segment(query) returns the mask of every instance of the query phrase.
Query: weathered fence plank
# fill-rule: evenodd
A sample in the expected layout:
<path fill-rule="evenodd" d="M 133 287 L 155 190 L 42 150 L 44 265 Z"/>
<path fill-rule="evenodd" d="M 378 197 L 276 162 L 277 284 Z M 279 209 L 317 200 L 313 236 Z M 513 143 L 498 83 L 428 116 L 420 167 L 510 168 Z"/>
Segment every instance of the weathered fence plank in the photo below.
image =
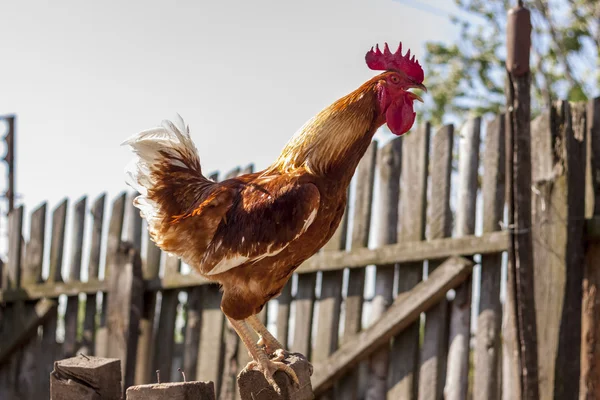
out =
<path fill-rule="evenodd" d="M 584 253 L 583 244 L 583 235 L 585 208 L 585 105 L 581 104 L 570 106 L 568 102 L 562 102 L 552 111 L 550 123 L 533 123 L 532 136 L 534 143 L 544 144 L 531 154 L 534 158 L 532 178 L 534 198 L 533 215 L 535 291 L 535 302 L 538 307 L 537 313 L 539 368 L 541 399 L 559 398 L 563 399 L 578 398 L 580 371 L 581 310 Z M 549 118 L 548 113 L 537 118 Z"/>
<path fill-rule="evenodd" d="M 581 349 L 581 376 L 580 399 L 600 398 L 600 365 L 597 361 L 600 356 L 600 241 L 596 239 L 592 242 L 587 244 L 583 286 Z M 600 220 L 600 97 L 588 102 L 587 114 L 586 183 L 586 217 Z"/>
<path fill-rule="evenodd" d="M 217 285 L 212 284 L 204 287 L 203 298 L 202 320 L 196 380 L 213 381 L 215 384 L 215 392 L 219 393 L 221 381 L 221 376 L 223 368 L 223 355 L 224 349 L 223 342 L 224 316 L 220 306 L 222 295 Z"/>
<path fill-rule="evenodd" d="M 500 386 L 498 380 L 499 373 L 498 369 L 500 357 L 500 333 L 502 309 L 500 299 L 502 253 L 482 255 L 481 266 L 481 280 L 479 296 L 479 312 L 477 322 L 474 356 L 474 387 L 473 392 L 475 400 L 498 400 L 500 393 Z M 503 220 L 505 185 L 505 122 L 504 115 L 499 115 L 487 125 L 483 162 L 484 172 L 482 185 L 483 207 L 483 232 L 487 233 L 500 230 L 500 224 Z"/>
<path fill-rule="evenodd" d="M 351 249 L 368 248 L 371 219 L 371 213 L 376 160 L 377 156 L 377 142 L 373 140 L 356 169 L 356 193 L 354 202 L 353 227 L 351 235 Z M 344 333 L 342 339 L 342 343 L 359 332 L 362 328 L 362 317 L 364 298 L 365 272 L 366 267 L 349 269 L 346 300 L 345 298 L 345 314 Z M 349 373 L 340 380 L 336 396 L 342 399 L 356 399 L 361 397 L 361 389 L 361 384 L 365 380 L 367 372 L 367 364 L 363 364 L 355 370 Z"/>
<path fill-rule="evenodd" d="M 450 201 L 453 143 L 454 143 L 454 125 L 448 125 L 441 128 L 432 139 L 431 170 L 431 198 L 428 208 L 429 239 L 437 239 L 452 236 L 452 212 L 450 208 Z M 426 314 L 423 344 L 421 350 L 419 376 L 418 399 L 423 400 L 435 400 L 442 397 L 443 387 L 445 380 L 445 366 L 447 347 L 448 302 L 443 298 L 440 303 L 430 309 Z M 429 275 L 441 264 L 442 260 L 429 260 Z"/>
<path fill-rule="evenodd" d="M 43 256 L 44 254 L 46 211 L 47 206 L 44 202 L 36 209 L 31 214 L 29 241 L 26 245 L 25 257 L 23 267 L 22 285 L 26 285 L 39 284 L 43 282 L 42 277 Z"/>
<path fill-rule="evenodd" d="M 289 348 L 289 325 L 290 313 L 292 298 L 292 279 L 290 279 L 283 289 L 280 295 L 277 299 L 277 322 L 276 320 L 277 339 L 285 348 Z"/>
<path fill-rule="evenodd" d="M 312 328 L 314 313 L 315 290 L 316 278 L 317 273 L 310 273 L 306 274 L 298 275 L 298 282 L 296 295 L 294 299 L 295 311 L 295 323 L 293 340 L 291 348 L 292 352 L 298 352 L 304 355 L 307 359 L 311 360 L 312 350 L 311 341 L 312 343 Z"/>
<path fill-rule="evenodd" d="M 155 378 L 154 359 L 156 347 L 154 341 L 154 328 L 156 301 L 157 293 L 154 291 L 146 291 L 144 295 L 142 316 L 140 322 L 140 334 L 138 343 L 137 364 L 135 383 L 138 385 L 153 382 Z M 151 280 L 158 279 L 162 252 L 147 235 L 146 259 L 143 268 L 143 275 L 145 280 Z"/>
<path fill-rule="evenodd" d="M 150 384 L 131 387 L 127 389 L 126 396 L 126 400 L 215 400 L 214 382 L 205 382 L 193 381 L 191 382 L 178 382 L 154 384 Z"/>
<path fill-rule="evenodd" d="M 398 238 L 400 242 L 419 241 L 425 239 L 427 180 L 429 157 L 430 126 L 428 123 L 418 127 L 415 131 L 405 136 L 403 146 L 401 186 L 400 213 Z M 419 337 L 419 323 L 417 322 L 407 328 L 395 338 L 392 348 L 391 375 L 391 387 L 387 397 L 394 398 L 400 398 L 410 400 L 415 398 L 417 390 L 416 373 L 418 369 Z M 399 294 L 409 291 L 422 279 L 422 261 L 403 264 L 399 266 L 398 288 Z"/>
<path fill-rule="evenodd" d="M 317 396 L 330 387 L 338 378 L 351 369 L 362 359 L 368 356 L 399 333 L 403 331 L 417 320 L 422 312 L 426 311 L 444 297 L 447 291 L 455 287 L 466 279 L 472 270 L 472 262 L 464 258 L 456 257 L 447 260 L 434 271 L 428 280 L 419 283 L 409 291 L 399 295 L 383 317 L 367 329 L 362 331 L 353 338 L 342 345 L 327 361 L 314 366 L 313 381 L 314 392 Z"/>
<path fill-rule="evenodd" d="M 161 371 L 161 375 L 163 380 L 167 381 L 171 380 L 173 358 L 174 354 L 174 348 L 175 324 L 177 315 L 178 299 L 179 291 L 175 289 L 163 291 L 160 306 L 160 312 L 155 342 L 158 340 L 162 344 L 155 349 L 155 354 L 154 369 Z M 165 264 L 165 277 L 173 275 L 179 274 L 181 266 L 181 260 L 173 256 L 167 256 Z"/>
<path fill-rule="evenodd" d="M 108 229 L 108 233 L 106 245 L 106 254 L 105 261 L 104 280 L 108 281 L 111 273 L 110 268 L 114 263 L 113 259 L 116 255 L 121 241 L 124 221 L 124 217 L 126 206 L 127 193 L 123 191 L 113 202 Z M 109 294 L 105 292 L 102 297 L 102 310 L 100 317 L 99 325 L 96 334 L 96 344 L 95 355 L 101 357 L 107 356 L 107 341 L 106 314 L 107 316 L 106 308 L 109 302 Z"/>
<path fill-rule="evenodd" d="M 36 333 L 23 350 L 19 374 L 19 385 L 23 390 L 23 394 L 25 398 L 47 398 L 49 395 L 49 386 L 47 382 L 46 368 L 39 362 L 42 354 L 41 341 Z M 42 273 L 45 233 L 46 204 L 44 203 L 35 210 L 31 216 L 29 241 L 26 245 L 25 256 L 23 261 L 21 281 L 23 285 L 38 284 L 42 283 Z M 36 301 L 26 301 L 25 306 L 26 310 L 24 314 L 28 316 L 35 312 Z M 53 314 L 57 311 L 52 310 Z"/>
<path fill-rule="evenodd" d="M 100 259 L 102 247 L 102 234 L 104 211 L 106 195 L 102 193 L 94 202 L 91 209 L 92 225 L 91 241 L 88 266 L 88 281 L 93 281 L 98 279 L 100 267 Z M 83 354 L 94 354 L 95 349 L 97 304 L 96 299 L 96 293 L 86 294 L 86 300 L 85 315 L 83 324 L 82 341 L 82 346 L 80 350 Z"/>
<path fill-rule="evenodd" d="M 471 304 L 472 277 L 469 277 L 464 283 L 455 290 L 455 298 L 451 303 L 449 341 L 446 382 L 444 390 L 444 398 L 450 400 L 461 400 L 466 398 L 468 389 L 469 371 Z M 473 235 L 475 231 L 476 203 L 477 194 L 481 117 L 469 120 L 461 134 L 458 174 L 459 181 L 458 196 L 458 203 L 456 209 L 456 230 L 457 236 Z"/>
<path fill-rule="evenodd" d="M 83 240 L 85 224 L 85 216 L 87 201 L 85 196 L 75 203 L 74 208 L 72 231 L 71 255 L 69 269 L 70 267 L 68 282 L 79 282 L 81 278 L 83 244 Z M 64 326 L 65 334 L 61 358 L 68 358 L 74 356 L 78 348 L 78 342 L 77 338 L 79 317 L 79 299 L 77 295 L 68 297 L 64 319 Z"/>
<path fill-rule="evenodd" d="M 321 278 L 321 291 L 318 303 L 318 309 L 317 332 L 315 340 L 315 350 L 313 354 L 313 362 L 318 362 L 324 360 L 337 349 L 338 345 L 343 282 L 343 270 L 337 271 L 330 271 L 322 273 Z M 346 247 L 346 242 L 348 218 L 348 206 L 338 228 L 332 237 L 321 251 L 344 250 Z M 334 398 L 333 388 L 330 393 L 322 396 L 322 400 Z"/>
<path fill-rule="evenodd" d="M 383 245 L 397 242 L 398 209 L 400 189 L 402 138 L 395 138 L 379 150 L 377 165 L 377 171 L 379 178 L 379 193 L 377 207 L 379 217 L 378 232 L 376 236 L 377 244 Z M 370 359 L 369 368 L 369 380 L 367 385 L 366 400 L 376 400 L 386 398 L 390 353 L 390 343 L 386 342 L 381 348 L 374 352 Z M 393 292 L 395 268 L 394 264 L 376 266 L 375 291 L 371 306 L 370 325 L 376 323 L 393 301 Z"/>
<path fill-rule="evenodd" d="M 108 356 L 121 360 L 122 366 L 122 381 L 125 389 L 134 384 L 139 327 L 139 322 L 143 305 L 143 288 L 141 259 L 138 251 L 128 243 L 123 243 L 112 258 L 112 270 L 109 279 L 109 293 L 107 311 L 107 336 L 108 340 L 107 349 Z"/>

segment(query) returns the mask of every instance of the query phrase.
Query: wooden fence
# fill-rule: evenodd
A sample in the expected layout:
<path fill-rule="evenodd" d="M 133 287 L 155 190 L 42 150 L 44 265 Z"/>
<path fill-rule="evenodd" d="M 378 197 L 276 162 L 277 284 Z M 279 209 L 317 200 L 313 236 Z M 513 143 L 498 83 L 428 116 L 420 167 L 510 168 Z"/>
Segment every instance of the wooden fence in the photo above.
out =
<path fill-rule="evenodd" d="M 404 137 L 394 139 L 381 146 L 374 141 L 356 170 L 345 219 L 337 233 L 319 253 L 302 265 L 281 295 L 262 310 L 260 317 L 286 347 L 305 355 L 315 365 L 311 383 L 318 398 L 329 399 L 409 399 L 487 399 L 500 399 L 506 379 L 501 349 L 503 254 L 508 248 L 508 233 L 504 224 L 505 162 L 504 117 L 499 116 L 485 123 L 475 117 L 457 131 L 450 125 L 435 129 L 424 123 Z M 189 380 L 214 381 L 219 400 L 238 398 L 234 377 L 250 359 L 220 310 L 220 290 L 186 268 L 175 258 L 165 256 L 149 240 L 141 219 L 131 203 L 132 195 L 123 192 L 107 208 L 104 194 L 88 205 L 85 196 L 70 207 L 66 199 L 53 210 L 48 230 L 46 203 L 30 213 L 29 229 L 23 230 L 24 207 L 16 208 L 10 215 L 9 257 L 2 267 L 0 350 L 0 399 L 47 399 L 53 361 L 81 354 L 121 358 L 125 386 L 155 382 L 157 369 L 163 382 L 182 380 L 178 368 L 186 372 Z M 582 383 L 589 377 L 591 390 L 600 386 L 596 364 L 584 362 L 599 354 L 586 343 L 580 351 L 582 283 L 584 276 L 584 249 L 597 257 L 598 245 L 583 239 L 585 225 L 591 232 L 600 213 L 599 180 L 600 100 L 587 106 L 562 103 L 537 118 L 532 125 L 535 256 L 540 373 L 543 398 L 550 398 L 558 385 L 577 388 L 571 398 L 578 398 L 581 369 Z M 593 340 L 599 329 L 584 316 L 583 326 Z M 597 269 L 590 260 L 586 272 L 592 286 Z M 222 180 L 249 171 L 250 167 L 229 172 Z M 558 373 L 558 363 L 567 363 L 575 369 Z M 65 246 L 69 208 L 70 243 Z M 599 307 L 591 298 L 591 316 Z"/>

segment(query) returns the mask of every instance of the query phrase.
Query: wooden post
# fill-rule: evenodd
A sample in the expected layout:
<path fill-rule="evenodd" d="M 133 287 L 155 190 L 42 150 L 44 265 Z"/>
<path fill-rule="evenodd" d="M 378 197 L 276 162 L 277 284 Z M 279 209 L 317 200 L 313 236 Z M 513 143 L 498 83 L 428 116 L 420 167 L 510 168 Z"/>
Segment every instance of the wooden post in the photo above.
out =
<path fill-rule="evenodd" d="M 127 400 L 215 400 L 215 391 L 213 382 L 206 382 L 192 381 L 190 382 L 184 382 L 162 383 L 133 386 L 127 389 L 126 396 Z"/>
<path fill-rule="evenodd" d="M 437 239 L 452 236 L 452 211 L 450 207 L 451 178 L 454 135 L 454 125 L 448 125 L 441 128 L 432 139 L 431 172 L 431 198 L 428 210 L 429 239 Z M 448 344 L 448 302 L 444 297 L 439 303 L 426 313 L 424 336 L 421 352 L 420 362 L 418 396 L 418 400 L 434 400 L 442 397 L 445 379 L 446 361 L 446 356 Z M 433 273 L 443 260 L 429 260 L 429 274 Z M 464 156 L 461 151 L 460 156 Z"/>
<path fill-rule="evenodd" d="M 600 264 L 600 240 L 596 239 L 587 243 L 583 286 L 582 333 L 580 399 L 590 400 L 600 398 Z M 587 161 L 586 192 L 586 217 L 592 218 L 596 221 L 600 221 L 600 97 L 589 102 L 587 110 L 587 146 L 586 157 Z"/>
<path fill-rule="evenodd" d="M 294 353 L 290 353 L 283 362 L 287 364 L 295 371 L 300 383 L 300 387 L 296 388 L 290 378 L 282 371 L 278 371 L 274 374 L 274 378 L 281 390 L 281 395 L 277 394 L 272 387 L 267 382 L 262 372 L 255 370 L 244 369 L 240 374 L 238 378 L 239 393 L 241 400 L 311 400 L 315 398 L 313 394 L 310 378 L 312 371 L 312 367 L 306 358 L 302 354 Z"/>
<path fill-rule="evenodd" d="M 402 159 L 402 138 L 397 137 L 380 149 L 377 164 L 377 172 L 379 176 L 379 193 L 377 207 L 379 217 L 378 232 L 376 236 L 378 245 L 385 245 L 397 242 L 398 209 L 400 190 L 400 182 Z M 369 367 L 369 380 L 366 393 L 366 400 L 377 400 L 385 398 L 387 394 L 390 351 L 390 343 L 387 342 L 371 356 Z M 393 292 L 395 269 L 395 264 L 381 265 L 376 266 L 375 287 L 375 293 L 372 303 L 370 323 L 376 323 L 393 301 Z"/>
<path fill-rule="evenodd" d="M 430 125 L 426 123 L 404 137 L 402 164 L 400 212 L 398 238 L 400 242 L 417 242 L 425 239 L 427 181 L 429 157 Z M 417 321 L 395 337 L 392 348 L 391 373 L 391 387 L 388 393 L 388 398 L 411 400 L 415 398 L 417 387 L 416 375 L 418 370 L 419 342 L 419 322 Z M 398 285 L 399 295 L 410 290 L 421 281 L 423 272 L 423 261 L 399 264 Z"/>
<path fill-rule="evenodd" d="M 215 389 L 217 393 L 219 392 L 223 366 L 223 355 L 224 349 L 223 343 L 224 315 L 220 307 L 222 296 L 218 286 L 214 284 L 204 285 L 203 292 L 203 297 L 202 320 L 199 349 L 198 352 L 198 366 L 196 376 L 196 380 L 209 380 L 215 382 Z"/>
<path fill-rule="evenodd" d="M 479 300 L 479 315 L 478 315 L 474 355 L 474 385 L 473 392 L 475 400 L 498 400 L 500 394 L 498 381 L 501 337 L 500 339 L 501 313 L 500 293 L 501 277 L 502 253 L 482 255 L 481 266 L 481 280 Z M 487 127 L 483 161 L 484 173 L 482 185 L 483 207 L 483 232 L 488 233 L 500 230 L 500 223 L 503 219 L 504 209 L 505 173 L 505 130 L 504 115 L 500 115 L 490 122 Z"/>
<path fill-rule="evenodd" d="M 121 375 L 120 360 L 114 359 L 91 357 L 81 355 L 80 356 L 54 362 L 54 369 L 50 375 L 51 400 L 122 400 Z"/>
<path fill-rule="evenodd" d="M 373 140 L 357 167 L 356 172 L 356 193 L 354 204 L 353 226 L 350 245 L 353 250 L 368 247 L 371 219 L 371 212 L 377 151 L 377 142 Z M 342 339 L 342 343 L 362 330 L 362 313 L 363 309 L 365 276 L 366 267 L 350 269 L 348 277 L 347 293 L 345 303 L 345 314 L 344 333 Z M 362 381 L 366 380 L 369 366 L 365 363 L 341 379 L 336 391 L 336 397 L 350 400 L 362 397 L 360 390 Z"/>
<path fill-rule="evenodd" d="M 560 102 L 551 109 L 551 114 L 545 113 L 534 121 L 532 132 L 535 145 L 533 174 L 534 212 L 535 301 L 539 308 L 537 315 L 537 325 L 544 328 L 538 334 L 539 350 L 540 398 L 577 399 L 579 390 L 580 373 L 581 310 L 584 254 L 583 238 L 585 203 L 585 104 L 570 106 L 568 102 Z"/>
<path fill-rule="evenodd" d="M 112 271 L 109 277 L 109 293 L 107 309 L 107 355 L 121 360 L 123 364 L 123 379 L 124 389 L 134 384 L 135 368 L 139 329 L 139 324 L 143 303 L 143 284 L 141 266 L 141 260 L 138 252 L 128 243 L 122 243 L 112 260 Z"/>
<path fill-rule="evenodd" d="M 530 84 L 529 55 L 531 35 L 530 12 L 520 4 L 508 12 L 507 39 L 507 58 L 506 62 L 507 76 L 507 180 L 508 224 L 511 237 L 509 253 L 507 292 L 504 335 L 508 351 L 503 354 L 510 359 L 513 373 L 509 378 L 512 386 L 509 397 L 516 400 L 523 399 L 535 399 L 539 398 L 536 314 L 534 294 L 534 281 L 533 248 L 531 228 L 531 179 Z"/>

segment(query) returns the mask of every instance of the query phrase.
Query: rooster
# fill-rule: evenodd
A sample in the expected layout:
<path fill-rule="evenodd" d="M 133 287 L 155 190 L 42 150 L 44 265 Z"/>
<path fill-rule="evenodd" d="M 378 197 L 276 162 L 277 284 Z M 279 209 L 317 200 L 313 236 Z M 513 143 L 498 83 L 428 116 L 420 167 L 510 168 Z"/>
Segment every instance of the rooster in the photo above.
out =
<path fill-rule="evenodd" d="M 215 183 L 203 175 L 197 150 L 190 136 L 189 128 L 179 116 L 173 121 L 163 121 L 160 127 L 144 131 L 125 141 L 137 156 L 127 170 L 127 183 L 140 193 L 133 202 L 147 222 L 150 237 L 163 251 L 180 258 L 204 277 L 221 285 L 222 294 L 221 308 L 253 358 L 247 367 L 261 371 L 268 382 L 279 392 L 272 375 L 278 370 L 286 372 L 297 385 L 299 380 L 293 370 L 283 362 L 286 352 L 256 316 L 270 299 L 278 296 L 296 268 L 315 253 L 331 238 L 339 224 L 346 206 L 347 189 L 357 165 L 368 147 L 376 130 L 385 123 L 395 135 L 404 135 L 416 120 L 412 102 L 423 100 L 411 88 L 425 90 L 423 69 L 409 51 L 402 56 L 402 43 L 393 54 L 386 43 L 382 52 L 378 46 L 366 53 L 366 63 L 371 70 L 384 71 L 324 109 L 309 121 L 292 137 L 273 164 L 261 171 Z M 259 341 L 254 343 L 251 329 L 258 333 Z"/>

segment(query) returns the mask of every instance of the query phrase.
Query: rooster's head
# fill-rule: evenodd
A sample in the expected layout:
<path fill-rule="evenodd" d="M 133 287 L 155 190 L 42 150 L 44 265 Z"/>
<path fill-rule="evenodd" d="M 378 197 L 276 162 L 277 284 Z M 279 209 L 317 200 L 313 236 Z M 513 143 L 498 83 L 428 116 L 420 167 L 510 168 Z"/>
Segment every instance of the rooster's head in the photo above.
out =
<path fill-rule="evenodd" d="M 403 56 L 401 42 L 395 54 L 390 51 L 386 42 L 383 52 L 377 46 L 366 54 L 366 63 L 371 70 L 381 70 L 385 71 L 377 77 L 377 86 L 376 86 L 381 114 L 391 131 L 397 135 L 403 135 L 413 126 L 415 115 L 413 104 L 414 100 L 423 101 L 420 96 L 407 90 L 416 88 L 426 91 L 426 87 L 423 85 L 424 75 L 423 70 L 414 56 L 410 58 L 410 50 Z"/>

